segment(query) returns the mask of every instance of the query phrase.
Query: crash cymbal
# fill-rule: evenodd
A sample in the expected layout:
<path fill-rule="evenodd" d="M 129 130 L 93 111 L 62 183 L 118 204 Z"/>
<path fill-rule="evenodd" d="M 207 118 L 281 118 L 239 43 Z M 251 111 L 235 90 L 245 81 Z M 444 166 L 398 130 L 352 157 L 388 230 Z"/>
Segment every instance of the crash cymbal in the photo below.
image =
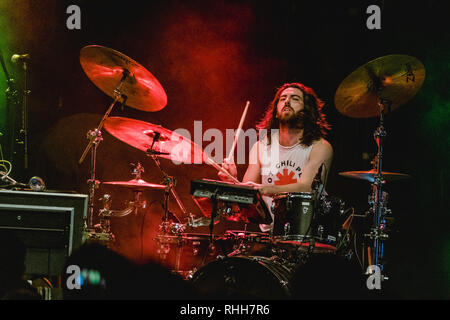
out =
<path fill-rule="evenodd" d="M 104 182 L 101 184 L 111 185 L 129 188 L 138 190 L 142 189 L 164 189 L 167 187 L 164 185 L 149 183 L 141 179 L 131 179 L 133 180 L 125 181 L 116 181 Z"/>
<path fill-rule="evenodd" d="M 157 79 L 146 69 L 134 60 L 115 50 L 97 45 L 89 45 L 81 49 L 80 54 L 80 62 L 83 69 L 90 80 L 101 90 L 110 97 L 115 98 L 115 90 L 120 83 L 125 71 L 128 75 L 125 79 L 120 88 L 120 93 L 127 97 L 125 104 L 134 108 L 145 111 L 158 111 L 165 107 L 167 103 L 167 97 L 163 88 Z"/>
<path fill-rule="evenodd" d="M 372 183 L 374 182 L 374 177 L 376 176 L 377 172 L 376 170 L 372 170 L 368 171 L 358 171 L 340 172 L 339 175 L 350 178 L 368 181 Z M 386 172 L 382 171 L 382 177 L 384 181 L 392 181 L 404 179 L 409 179 L 413 178 L 410 175 L 406 174 L 390 172 Z"/>
<path fill-rule="evenodd" d="M 361 66 L 345 78 L 338 88 L 335 94 L 335 105 L 339 112 L 347 116 L 355 118 L 367 118 L 379 115 L 379 97 L 383 99 L 391 102 L 390 111 L 395 109 L 409 101 L 419 90 L 422 85 L 425 78 L 425 69 L 422 63 L 417 59 L 413 57 L 405 55 L 388 55 L 371 61 Z"/>
<path fill-rule="evenodd" d="M 105 122 L 104 127 L 110 134 L 133 147 L 145 152 L 147 152 L 152 148 L 154 154 L 160 157 L 172 160 L 176 162 L 191 164 L 192 163 L 201 164 L 207 158 L 200 147 L 190 140 L 176 133 L 157 125 L 138 120 L 120 117 L 109 117 Z"/>

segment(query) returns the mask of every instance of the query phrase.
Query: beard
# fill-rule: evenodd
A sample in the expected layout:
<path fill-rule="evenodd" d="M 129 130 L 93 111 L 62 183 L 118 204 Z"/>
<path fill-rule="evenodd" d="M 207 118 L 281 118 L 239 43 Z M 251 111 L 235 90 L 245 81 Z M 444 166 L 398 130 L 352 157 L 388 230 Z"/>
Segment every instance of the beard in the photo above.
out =
<path fill-rule="evenodd" d="M 282 125 L 286 125 L 290 128 L 300 129 L 304 129 L 305 115 L 305 114 L 304 110 L 300 110 L 300 111 L 293 113 L 288 114 L 280 113 L 277 114 L 279 122 Z"/>

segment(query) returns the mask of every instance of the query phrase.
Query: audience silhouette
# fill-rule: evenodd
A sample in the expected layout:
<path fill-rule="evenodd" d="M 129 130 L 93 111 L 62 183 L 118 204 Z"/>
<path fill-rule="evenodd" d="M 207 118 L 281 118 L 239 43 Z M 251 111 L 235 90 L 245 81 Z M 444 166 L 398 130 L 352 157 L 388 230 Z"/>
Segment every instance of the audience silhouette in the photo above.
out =
<path fill-rule="evenodd" d="M 368 290 L 366 286 L 366 279 L 360 266 L 356 263 L 342 256 L 333 254 L 314 253 L 309 256 L 305 263 L 299 264 L 295 270 L 291 281 L 292 299 L 319 300 L 359 300 L 368 298 Z"/>
<path fill-rule="evenodd" d="M 24 279 L 25 267 L 26 247 L 16 234 L 10 230 L 0 229 L 0 300 L 40 300 L 41 298 L 36 289 L 34 288 Z"/>
<path fill-rule="evenodd" d="M 63 299 L 68 300 L 96 300 L 129 299 L 137 300 L 142 299 L 162 300 L 183 299 L 195 299 L 195 292 L 191 285 L 179 276 L 172 273 L 167 269 L 152 261 L 139 265 L 103 245 L 91 243 L 83 245 L 69 257 L 62 273 L 63 277 Z M 67 284 L 74 281 L 72 272 L 67 272 L 69 266 L 78 266 L 81 273 L 80 289 Z M 94 281 L 89 278 L 89 274 L 96 276 Z"/>

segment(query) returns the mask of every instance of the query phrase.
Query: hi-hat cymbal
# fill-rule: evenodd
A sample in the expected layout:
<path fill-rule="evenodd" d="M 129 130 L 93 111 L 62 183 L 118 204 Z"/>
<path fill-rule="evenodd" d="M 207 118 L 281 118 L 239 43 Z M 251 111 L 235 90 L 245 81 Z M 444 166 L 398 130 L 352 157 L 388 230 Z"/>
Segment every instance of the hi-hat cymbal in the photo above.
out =
<path fill-rule="evenodd" d="M 374 182 L 374 179 L 377 174 L 377 170 L 372 170 L 368 171 L 358 171 L 340 172 L 339 175 L 346 177 L 355 179 L 368 181 L 372 183 Z M 392 181 L 404 179 L 409 179 L 413 178 L 410 175 L 406 174 L 390 172 L 384 172 L 384 170 L 381 174 L 383 180 L 386 181 Z"/>
<path fill-rule="evenodd" d="M 124 75 L 124 70 L 128 75 L 123 82 L 119 90 L 121 94 L 127 97 L 125 104 L 134 108 L 145 111 L 158 111 L 164 108 L 167 103 L 167 97 L 163 88 L 159 82 L 150 72 L 137 62 L 123 54 L 115 50 L 97 45 L 89 45 L 81 49 L 80 54 L 80 63 L 85 73 L 94 84 L 107 95 L 113 98 L 115 97 L 115 91 Z"/>
<path fill-rule="evenodd" d="M 355 118 L 367 118 L 379 115 L 380 108 L 378 104 L 380 98 L 391 102 L 390 109 L 391 111 L 406 103 L 417 93 L 422 85 L 425 78 L 425 68 L 419 60 L 413 57 L 405 55 L 388 55 L 373 60 L 361 66 L 345 78 L 338 88 L 335 94 L 335 105 L 339 112 L 347 116 Z"/>
<path fill-rule="evenodd" d="M 164 189 L 167 187 L 164 185 L 149 183 L 141 179 L 131 179 L 133 180 L 125 181 L 118 181 L 102 182 L 102 184 L 124 187 L 136 190 L 155 189 Z"/>
<path fill-rule="evenodd" d="M 133 147 L 145 152 L 154 151 L 149 153 L 164 158 L 178 162 L 190 164 L 192 163 L 199 164 L 203 163 L 207 158 L 202 149 L 192 141 L 176 133 L 157 125 L 138 120 L 120 117 L 109 117 L 105 122 L 104 127 L 110 134 Z"/>

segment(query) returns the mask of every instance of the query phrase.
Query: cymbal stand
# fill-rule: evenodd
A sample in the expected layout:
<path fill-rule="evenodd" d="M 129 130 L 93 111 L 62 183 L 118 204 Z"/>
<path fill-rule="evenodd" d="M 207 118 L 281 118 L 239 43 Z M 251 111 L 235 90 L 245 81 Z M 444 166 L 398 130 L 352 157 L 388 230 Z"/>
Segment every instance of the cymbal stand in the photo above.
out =
<path fill-rule="evenodd" d="M 164 213 L 162 227 L 163 234 L 169 233 L 169 227 L 171 227 L 169 221 L 169 211 L 168 207 L 170 194 L 172 195 L 182 212 L 185 216 L 189 216 L 186 209 L 181 201 L 181 200 L 175 189 L 176 181 L 175 177 L 168 175 L 162 168 L 159 160 L 157 156 L 158 155 L 163 153 L 153 150 L 154 143 L 159 139 L 160 135 L 158 132 L 156 132 L 151 147 L 147 150 L 146 154 L 152 158 L 159 170 L 163 176 L 163 184 L 167 186 L 165 189 L 164 206 Z M 185 227 L 180 227 L 179 230 L 171 230 L 174 228 L 170 228 L 170 230 L 175 231 L 183 232 Z M 171 215 L 175 217 L 177 221 L 180 221 L 176 215 L 170 212 Z M 178 226 L 181 224 L 175 224 Z"/>
<path fill-rule="evenodd" d="M 387 134 L 384 124 L 385 108 L 391 106 L 391 101 L 381 98 L 380 98 L 378 103 L 380 110 L 379 126 L 375 131 L 373 136 L 378 148 L 378 152 L 374 161 L 377 173 L 374 177 L 374 182 L 372 183 L 373 211 L 373 224 L 370 233 L 365 235 L 373 241 L 373 250 L 371 253 L 371 263 L 379 267 L 381 272 L 383 270 L 383 261 L 382 263 L 384 245 L 383 241 L 388 240 L 388 235 L 385 230 L 386 226 L 383 217 L 385 214 L 386 206 L 384 203 L 384 198 L 382 187 L 384 182 L 382 175 L 383 153 L 383 141 Z"/>
<path fill-rule="evenodd" d="M 101 130 L 103 127 L 104 123 L 113 109 L 114 105 L 122 99 L 122 103 L 125 104 L 127 97 L 122 94 L 120 90 L 125 80 L 129 76 L 130 72 L 126 69 L 123 69 L 123 74 L 121 79 L 118 85 L 114 91 L 114 99 L 107 110 L 96 129 L 88 131 L 87 136 L 89 142 L 82 155 L 79 161 L 79 165 L 83 162 L 89 151 L 91 151 L 90 178 L 87 182 L 89 187 L 89 193 L 88 216 L 87 225 L 85 221 L 85 229 L 93 230 L 93 217 L 94 207 L 95 191 L 98 187 L 100 182 L 96 178 L 96 156 L 97 150 L 99 143 L 103 140 Z"/>

